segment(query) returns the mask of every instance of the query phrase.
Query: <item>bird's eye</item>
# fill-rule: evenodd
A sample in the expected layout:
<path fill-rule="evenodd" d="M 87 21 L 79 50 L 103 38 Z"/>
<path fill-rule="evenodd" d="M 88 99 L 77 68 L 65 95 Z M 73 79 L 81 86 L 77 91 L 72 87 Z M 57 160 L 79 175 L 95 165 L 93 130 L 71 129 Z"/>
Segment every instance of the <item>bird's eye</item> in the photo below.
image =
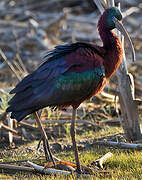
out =
<path fill-rule="evenodd" d="M 116 19 L 114 18 L 116 17 L 112 16 L 112 20 Z"/>

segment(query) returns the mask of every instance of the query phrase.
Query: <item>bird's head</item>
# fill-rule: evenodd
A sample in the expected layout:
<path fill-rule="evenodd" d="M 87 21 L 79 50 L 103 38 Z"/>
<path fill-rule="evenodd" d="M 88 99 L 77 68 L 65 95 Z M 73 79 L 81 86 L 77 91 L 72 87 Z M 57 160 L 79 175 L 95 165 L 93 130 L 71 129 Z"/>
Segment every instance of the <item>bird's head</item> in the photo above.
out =
<path fill-rule="evenodd" d="M 123 35 L 127 41 L 130 46 L 130 47 L 132 51 L 132 58 L 134 62 L 135 58 L 135 53 L 133 45 L 129 35 L 128 34 L 121 21 L 123 18 L 123 17 L 119 9 L 115 7 L 111 7 L 111 8 L 105 10 L 103 14 L 101 20 L 102 18 L 103 26 L 105 27 L 102 27 L 106 30 L 113 30 L 115 28 L 119 30 Z"/>
<path fill-rule="evenodd" d="M 122 15 L 118 8 L 114 7 L 112 7 L 106 10 L 107 16 L 107 20 L 108 28 L 111 30 L 117 27 L 116 26 L 114 19 L 118 19 L 116 20 L 121 21 L 122 19 Z"/>

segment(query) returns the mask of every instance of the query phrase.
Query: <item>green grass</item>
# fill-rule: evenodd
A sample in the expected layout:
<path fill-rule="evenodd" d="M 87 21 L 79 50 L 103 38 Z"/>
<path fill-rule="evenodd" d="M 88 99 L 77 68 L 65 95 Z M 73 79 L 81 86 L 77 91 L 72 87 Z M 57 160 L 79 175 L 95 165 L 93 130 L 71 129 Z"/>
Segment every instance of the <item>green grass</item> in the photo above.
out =
<path fill-rule="evenodd" d="M 103 174 L 97 173 L 96 176 L 91 176 L 86 179 L 90 179 L 89 180 L 96 178 L 103 179 L 142 179 L 142 167 L 141 169 L 142 161 L 142 154 L 141 152 L 137 152 L 127 151 L 115 149 L 103 148 L 99 148 L 101 149 L 91 149 L 91 150 L 86 152 L 86 151 L 80 153 L 80 160 L 82 164 L 87 165 L 94 160 L 95 160 L 102 156 L 109 151 L 110 151 L 114 154 L 113 157 L 108 160 L 104 165 L 104 166 L 106 170 L 110 170 L 110 173 L 105 175 L 106 174 Z M 13 179 L 17 177 L 21 178 L 26 178 L 30 177 L 30 179 L 38 179 L 39 177 L 40 176 L 42 180 L 43 179 L 54 179 L 54 176 L 51 176 L 37 175 L 25 173 L 17 173 L 13 175 L 10 175 L 12 176 L 2 174 L 0 175 L 0 179 L 5 178 L 11 177 Z M 72 152 L 70 153 L 55 154 L 59 157 L 63 159 L 66 159 L 70 161 L 73 161 L 74 157 Z M 60 179 L 61 177 L 62 176 L 57 176 L 56 179 Z M 72 175 L 71 177 L 70 175 L 69 179 L 73 179 Z M 65 179 L 65 175 L 61 178 Z M 26 157 L 27 160 L 27 158 L 31 158 L 31 155 L 30 157 Z M 18 159 L 22 159 L 21 157 Z M 25 158 L 25 157 L 23 158 L 24 160 Z"/>
<path fill-rule="evenodd" d="M 80 160 L 82 165 L 88 165 L 93 161 L 101 157 L 106 153 L 108 152 L 112 152 L 113 156 L 104 163 L 104 169 L 111 171 L 108 174 L 96 173 L 96 175 L 87 177 L 87 179 L 91 180 L 96 179 L 103 179 L 107 180 L 108 179 L 112 180 L 115 179 L 115 180 L 120 179 L 142 179 L 142 152 L 140 151 L 136 151 L 119 149 L 109 148 L 102 146 L 93 146 L 92 149 L 85 151 L 80 151 L 79 154 Z M 18 148 L 10 150 L 11 149 L 7 150 L 1 151 L 0 155 L 3 159 L 3 161 L 21 160 L 28 159 L 33 159 L 37 158 L 37 164 L 44 164 L 45 161 L 38 161 L 39 157 L 44 154 L 39 155 L 30 149 L 34 149 L 36 146 L 38 142 L 34 140 L 34 142 L 19 146 Z M 64 176 L 56 176 L 56 178 L 53 176 L 42 175 L 38 174 L 21 173 L 17 173 L 15 174 L 0 174 L 0 179 L 18 179 L 16 178 L 24 179 L 28 179 L 30 178 L 31 180 L 38 179 L 45 179 L 49 180 L 56 179 L 68 179 Z M 95 133 L 91 132 L 88 134 L 84 133 L 82 137 L 99 137 L 107 135 L 111 135 L 115 132 L 120 132 L 123 130 L 120 128 L 112 127 L 110 128 L 106 127 L 104 131 L 103 129 L 99 132 Z M 73 162 L 74 160 L 74 155 L 72 151 L 70 152 L 62 152 L 55 155 L 61 159 L 67 160 Z M 73 179 L 76 178 L 70 175 L 68 178 Z M 79 139 L 79 136 L 77 136 L 77 139 Z M 82 178 L 80 177 L 80 179 L 84 179 Z M 65 141 L 67 140 L 66 138 Z"/>

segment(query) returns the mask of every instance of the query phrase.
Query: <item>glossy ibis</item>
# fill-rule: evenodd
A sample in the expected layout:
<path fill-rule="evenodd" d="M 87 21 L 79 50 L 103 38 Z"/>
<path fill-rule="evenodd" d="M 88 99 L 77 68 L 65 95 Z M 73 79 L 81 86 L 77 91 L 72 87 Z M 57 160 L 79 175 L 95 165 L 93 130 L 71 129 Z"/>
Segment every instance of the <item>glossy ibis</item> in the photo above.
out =
<path fill-rule="evenodd" d="M 76 111 L 79 106 L 83 101 L 88 99 L 102 91 L 108 79 L 115 73 L 119 66 L 122 60 L 123 51 L 122 47 L 121 42 L 117 36 L 112 30 L 116 28 L 123 34 L 130 45 L 132 50 L 133 58 L 135 57 L 134 50 L 132 43 L 126 31 L 120 21 L 122 20 L 122 14 L 117 8 L 113 7 L 104 11 L 99 20 L 98 25 L 98 30 L 103 43 L 102 47 L 96 45 L 84 43 L 79 42 L 70 44 L 56 46 L 54 50 L 47 52 L 44 58 L 44 63 L 36 70 L 32 73 L 25 77 L 9 94 L 15 94 L 13 98 L 9 102 L 9 107 L 7 108 L 7 112 L 11 112 L 11 118 L 15 118 L 18 122 L 28 115 L 39 110 L 40 109 L 48 106 L 51 107 L 63 108 L 71 105 L 73 107 L 71 128 L 70 130 L 75 156 L 77 167 L 77 171 L 81 172 L 80 164 L 79 160 L 77 147 L 75 137 L 75 125 Z"/>

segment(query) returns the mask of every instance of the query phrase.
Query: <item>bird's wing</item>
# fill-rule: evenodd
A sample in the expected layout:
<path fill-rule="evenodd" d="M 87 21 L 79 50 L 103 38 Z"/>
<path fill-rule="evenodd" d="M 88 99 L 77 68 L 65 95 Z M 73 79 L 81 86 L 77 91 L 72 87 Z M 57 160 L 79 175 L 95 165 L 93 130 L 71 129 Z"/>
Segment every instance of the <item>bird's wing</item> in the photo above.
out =
<path fill-rule="evenodd" d="M 48 53 L 45 57 L 45 62 L 35 71 L 31 74 L 24 78 L 10 93 L 16 93 L 13 98 L 9 102 L 10 107 L 6 110 L 14 113 L 17 112 L 24 112 L 24 116 L 30 113 L 46 106 L 57 106 L 66 103 L 76 101 L 74 102 L 80 101 L 90 95 L 94 89 L 98 87 L 99 83 L 101 83 L 105 75 L 103 63 L 103 57 L 102 59 L 103 53 L 99 49 L 91 45 L 86 44 L 82 43 L 74 43 L 74 44 L 62 46 L 58 46 L 52 51 Z"/>
<path fill-rule="evenodd" d="M 57 45 L 53 51 L 48 51 L 43 58 L 45 62 L 35 71 L 27 76 L 19 83 L 16 86 L 10 93 L 11 94 L 18 93 L 23 91 L 27 88 L 37 86 L 45 82 L 45 80 L 48 81 L 65 73 L 72 69 L 73 73 L 75 71 L 79 72 L 84 71 L 88 68 L 88 70 L 91 69 L 96 66 L 96 67 L 100 67 L 103 63 L 103 59 L 102 59 L 105 53 L 101 47 L 96 46 L 89 44 L 91 45 L 84 43 L 74 43 L 72 44 L 58 46 Z"/>

